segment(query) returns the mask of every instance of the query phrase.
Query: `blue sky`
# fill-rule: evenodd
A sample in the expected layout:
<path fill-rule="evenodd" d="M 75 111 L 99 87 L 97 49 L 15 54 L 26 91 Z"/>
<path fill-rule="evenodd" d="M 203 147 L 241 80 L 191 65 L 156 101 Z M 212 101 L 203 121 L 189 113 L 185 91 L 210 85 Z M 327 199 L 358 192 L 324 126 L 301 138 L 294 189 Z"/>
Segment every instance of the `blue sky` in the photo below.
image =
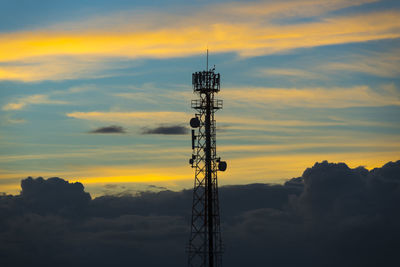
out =
<path fill-rule="evenodd" d="M 210 50 L 210 61 L 222 75 L 222 87 L 219 97 L 224 100 L 224 109 L 217 114 L 219 155 L 228 161 L 228 171 L 219 176 L 220 184 L 239 184 L 257 182 L 282 183 L 285 179 L 300 175 L 303 170 L 317 161 L 347 162 L 352 168 L 361 165 L 371 168 L 399 159 L 400 137 L 399 133 L 400 97 L 399 84 L 400 56 L 400 7 L 397 1 L 357 0 L 312 1 L 167 1 L 88 1 L 1 1 L 0 28 L 0 192 L 18 193 L 20 180 L 28 176 L 61 177 L 73 181 L 81 181 L 94 195 L 109 192 L 105 185 L 113 184 L 116 191 L 146 190 L 155 185 L 175 190 L 193 186 L 192 169 L 186 164 L 191 154 L 189 135 L 144 134 L 144 129 L 166 126 L 187 126 L 191 117 L 190 100 L 195 98 L 191 88 L 191 73 L 205 68 L 205 53 L 207 46 Z M 126 133 L 96 134 L 89 132 L 107 126 L 122 126 Z"/>

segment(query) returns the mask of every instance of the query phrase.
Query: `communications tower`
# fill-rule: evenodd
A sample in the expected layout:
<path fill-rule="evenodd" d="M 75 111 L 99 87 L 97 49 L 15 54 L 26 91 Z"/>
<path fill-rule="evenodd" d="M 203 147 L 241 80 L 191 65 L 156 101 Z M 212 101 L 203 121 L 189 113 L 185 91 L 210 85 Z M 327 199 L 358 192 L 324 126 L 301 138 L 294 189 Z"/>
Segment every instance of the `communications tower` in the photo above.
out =
<path fill-rule="evenodd" d="M 207 52 L 207 70 L 193 73 L 192 78 L 193 90 L 200 98 L 191 101 L 191 107 L 196 110 L 195 117 L 190 120 L 190 125 L 192 128 L 192 147 L 193 151 L 192 156 L 189 162 L 195 171 L 191 224 L 191 229 L 188 250 L 189 255 L 188 262 L 188 267 L 222 267 L 222 244 L 220 226 L 217 174 L 218 171 L 225 171 L 227 167 L 226 162 L 217 157 L 216 148 L 216 123 L 214 115 L 217 110 L 222 109 L 223 104 L 222 100 L 215 99 L 213 95 L 220 91 L 220 74 L 215 72 L 215 67 L 208 70 L 208 49 Z"/>

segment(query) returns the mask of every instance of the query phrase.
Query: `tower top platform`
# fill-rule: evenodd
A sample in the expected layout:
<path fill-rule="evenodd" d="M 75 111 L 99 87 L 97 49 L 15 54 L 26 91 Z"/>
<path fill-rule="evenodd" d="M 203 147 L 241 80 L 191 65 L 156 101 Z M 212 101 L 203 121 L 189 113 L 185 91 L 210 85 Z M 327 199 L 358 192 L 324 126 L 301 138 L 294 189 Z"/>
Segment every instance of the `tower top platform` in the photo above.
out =
<path fill-rule="evenodd" d="M 196 72 L 192 74 L 192 80 L 193 88 L 194 92 L 203 93 L 207 93 L 212 92 L 216 93 L 220 91 L 220 74 L 214 72 L 214 69 L 207 71 Z"/>

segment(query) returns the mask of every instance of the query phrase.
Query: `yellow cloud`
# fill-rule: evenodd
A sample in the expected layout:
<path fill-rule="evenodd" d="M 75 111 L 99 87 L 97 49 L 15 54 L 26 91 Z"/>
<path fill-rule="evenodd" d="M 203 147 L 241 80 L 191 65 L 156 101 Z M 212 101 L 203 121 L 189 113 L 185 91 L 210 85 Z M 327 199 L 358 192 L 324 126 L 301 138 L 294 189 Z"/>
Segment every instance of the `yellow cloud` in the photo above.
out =
<path fill-rule="evenodd" d="M 380 167 L 384 164 L 390 161 L 396 161 L 400 157 L 395 150 L 394 152 L 378 152 L 334 153 L 322 153 L 281 155 L 279 154 L 275 155 L 228 159 L 228 168 L 227 172 L 219 176 L 220 184 L 242 184 L 258 182 L 269 183 L 281 183 L 290 178 L 300 176 L 305 169 L 313 166 L 315 162 L 320 162 L 324 160 L 331 162 L 343 162 L 352 168 L 360 166 L 364 166 L 369 169 Z"/>
<path fill-rule="evenodd" d="M 68 32 L 24 32 L 0 34 L 0 62 L 23 60 L 34 57 L 68 55 L 73 56 L 124 57 L 137 58 L 144 57 L 157 58 L 180 57 L 201 53 L 205 43 L 209 42 L 210 47 L 216 52 L 236 52 L 243 56 L 254 56 L 303 47 L 309 47 L 332 44 L 338 44 L 350 42 L 360 42 L 380 39 L 400 37 L 399 29 L 400 25 L 398 12 L 382 12 L 370 14 L 354 15 L 350 17 L 331 18 L 316 22 L 291 25 L 280 25 L 244 22 L 235 24 L 227 23 L 210 23 L 181 26 L 181 28 L 167 28 L 127 32 L 102 32 L 96 31 L 80 33 Z"/>
<path fill-rule="evenodd" d="M 20 182 L 19 180 L 15 180 L 17 181 L 7 184 L 1 184 L 0 191 L 0 196 L 1 194 L 2 193 L 11 194 L 15 195 L 19 193 L 21 189 Z M 0 178 L 1 180 L 1 176 Z"/>
<path fill-rule="evenodd" d="M 186 158 L 190 156 L 190 148 L 186 146 L 177 146 L 173 144 L 165 145 L 156 144 L 154 145 L 136 145 L 110 146 L 95 148 L 72 148 L 61 153 L 22 154 L 14 155 L 0 155 L 0 163 L 19 162 L 23 160 L 27 161 L 32 160 L 45 162 L 45 161 L 57 159 L 63 162 L 68 162 L 77 159 L 81 161 L 86 159 L 98 157 L 113 160 L 126 159 L 128 155 L 133 159 L 130 168 L 143 168 L 134 159 L 144 160 L 151 164 L 156 163 L 156 167 L 151 165 L 148 169 L 161 168 L 181 162 L 185 167 Z M 349 136 L 343 137 L 332 135 L 317 136 L 307 139 L 296 137 L 274 138 L 277 144 L 268 144 L 266 140 L 261 137 L 257 137 L 260 143 L 256 145 L 222 145 L 218 146 L 218 151 L 221 156 L 232 158 L 238 158 L 242 157 L 244 153 L 252 152 L 258 155 L 264 153 L 281 155 L 289 153 L 307 153 L 297 151 L 302 151 L 332 148 L 351 148 L 354 150 L 386 151 L 388 152 L 400 150 L 400 139 L 396 136 L 388 136 L 384 139 L 379 139 L 368 136 Z M 250 138 L 238 136 L 244 140 Z M 269 141 L 272 139 L 268 136 Z M 219 140 L 225 137 L 220 137 Z"/>
<path fill-rule="evenodd" d="M 367 142 L 363 140 L 362 141 L 354 140 L 348 141 L 343 141 L 337 142 L 337 140 L 330 142 L 330 140 L 326 140 L 324 141 L 316 142 L 312 143 L 308 142 L 294 143 L 278 144 L 256 145 L 240 145 L 220 146 L 218 149 L 219 152 L 231 152 L 230 155 L 234 155 L 234 153 L 251 152 L 255 153 L 256 152 L 275 152 L 278 154 L 281 152 L 291 152 L 295 151 L 299 149 L 310 149 L 308 150 L 317 149 L 335 148 L 342 147 L 361 148 L 384 149 L 388 152 L 392 150 L 394 151 L 400 149 L 400 140 L 370 140 Z M 240 157 L 240 154 L 236 154 L 236 157 Z"/>
<path fill-rule="evenodd" d="M 280 68 L 267 68 L 265 69 L 261 69 L 257 71 L 256 76 L 260 76 L 262 77 L 266 75 L 271 76 L 280 76 L 293 77 L 310 78 L 312 79 L 317 78 L 321 78 L 321 76 L 316 73 L 298 69 L 292 69 L 288 68 L 284 69 Z"/>
<path fill-rule="evenodd" d="M 166 123 L 178 123 L 187 122 L 191 116 L 183 112 L 162 111 L 156 112 L 110 112 L 74 112 L 66 114 L 68 117 L 95 121 L 108 122 L 119 122 L 129 124 L 139 124 L 144 125 L 157 123 L 161 124 Z"/>
<path fill-rule="evenodd" d="M 272 14 L 280 14 L 284 17 L 313 15 L 371 1 L 337 1 L 322 4 L 318 1 L 290 1 L 283 4 L 263 3 L 251 3 L 246 6 L 227 4 L 226 9 L 221 4 L 217 10 L 225 10 L 216 20 L 198 19 L 208 17 L 211 9 L 205 9 L 187 16 L 177 16 L 176 20 L 169 19 L 173 15 L 164 14 L 165 20 L 156 25 L 151 24 L 152 15 L 141 17 L 150 23 L 146 26 L 131 24 L 123 24 L 116 16 L 108 19 L 118 21 L 113 28 L 103 29 L 99 26 L 80 31 L 60 28 L 44 29 L 35 31 L 7 33 L 0 34 L 0 62 L 8 63 L 0 66 L 0 80 L 11 79 L 30 81 L 45 79 L 69 79 L 78 77 L 99 75 L 109 67 L 92 63 L 99 61 L 106 61 L 111 58 L 163 58 L 191 56 L 202 53 L 207 42 L 214 53 L 225 52 L 234 52 L 244 57 L 264 55 L 298 48 L 395 38 L 400 38 L 400 12 L 387 11 L 338 17 L 331 17 L 312 22 L 297 24 L 277 24 L 268 16 Z"/>
<path fill-rule="evenodd" d="M 4 108 L 1 109 L 6 110 L 19 110 L 26 106 L 26 104 L 21 102 L 22 103 L 9 103 L 2 107 Z"/>
<path fill-rule="evenodd" d="M 16 172 L 10 173 L 4 172 L 0 173 L 0 180 L 5 179 L 9 181 L 6 183 L 2 182 L 1 185 L 0 192 L 11 192 L 16 193 L 16 190 L 19 188 L 20 180 L 29 176 L 36 177 L 40 176 L 45 178 L 54 177 L 60 177 L 73 182 L 78 181 L 85 184 L 124 183 L 153 183 L 165 185 L 178 191 L 184 187 L 176 187 L 180 183 L 190 185 L 192 178 L 192 169 L 187 164 L 182 164 L 178 166 L 155 166 L 151 165 L 135 166 L 126 165 L 116 166 L 87 166 L 83 168 L 76 166 L 69 166 L 69 170 L 57 171 L 32 171 L 26 170 L 22 172 L 14 173 Z"/>
<path fill-rule="evenodd" d="M 118 65 L 105 59 L 101 59 L 102 64 L 99 64 L 99 58 L 95 56 L 79 56 L 64 56 L 46 55 L 41 57 L 25 58 L 21 59 L 15 62 L 7 63 L 5 67 L 0 64 L 0 80 L 18 80 L 26 82 L 34 82 L 44 80 L 59 80 L 85 78 L 99 78 L 111 76 L 110 70 L 124 68 L 124 64 L 120 62 Z M 105 69 L 110 73 L 104 73 Z M 1 51 L 0 53 L 0 62 L 1 60 Z"/>
<path fill-rule="evenodd" d="M 227 101 L 231 101 L 230 104 L 243 105 L 259 105 L 263 107 L 266 105 L 271 105 L 275 107 L 282 107 L 286 106 L 299 107 L 324 108 L 342 108 L 351 107 L 374 106 L 400 105 L 400 94 L 395 90 L 381 90 L 378 92 L 371 89 L 367 86 L 357 86 L 349 88 L 314 88 L 310 89 L 284 88 L 237 88 L 227 89 L 222 92 L 223 98 Z"/>
<path fill-rule="evenodd" d="M 258 182 L 265 183 L 281 183 L 290 178 L 300 176 L 305 169 L 313 166 L 316 161 L 320 162 L 326 160 L 333 162 L 345 162 L 348 166 L 352 168 L 360 166 L 364 166 L 369 169 L 380 167 L 389 161 L 394 161 L 399 159 L 399 155 L 397 151 L 373 152 L 375 151 L 364 152 L 335 153 L 320 153 L 282 154 L 278 153 L 274 155 L 228 158 L 224 158 L 228 163 L 228 168 L 226 172 L 219 172 L 219 185 L 236 184 L 242 184 Z M 59 171 L 27 171 L 17 173 L 0 173 L 0 180 L 7 179 L 7 183 L 2 182 L 0 192 L 7 192 L 18 193 L 20 180 L 29 176 L 42 176 L 46 178 L 56 176 L 64 178 L 70 181 L 78 181 L 84 184 L 90 185 L 112 183 L 129 183 L 154 184 L 176 190 L 180 190 L 184 188 L 191 188 L 193 183 L 193 170 L 187 165 L 183 164 L 168 166 L 147 165 L 138 167 L 134 167 L 126 165 L 116 166 L 95 166 L 79 167 L 69 166 L 69 170 Z"/>
<path fill-rule="evenodd" d="M 92 159 L 95 157 L 107 157 L 111 160 L 120 159 L 124 159 L 128 156 L 134 159 L 146 160 L 150 162 L 154 162 L 157 161 L 158 166 L 164 165 L 168 165 L 170 160 L 181 161 L 184 157 L 186 160 L 186 154 L 191 152 L 185 147 L 167 147 L 159 145 L 136 145 L 110 146 L 100 148 L 74 149 L 63 150 L 63 153 L 46 153 L 30 154 L 8 155 L 0 155 L 0 163 L 15 162 L 19 162 L 25 160 L 41 160 L 46 161 L 56 159 L 64 160 L 66 162 L 72 159 L 79 159 L 83 160 Z M 131 165 L 135 165 L 134 160 Z"/>
<path fill-rule="evenodd" d="M 57 105 L 68 104 L 68 102 L 64 101 L 48 99 L 50 98 L 46 95 L 36 94 L 38 95 L 32 95 L 25 97 L 19 98 L 16 102 L 12 102 L 5 105 L 2 109 L 7 111 L 10 110 L 20 110 L 24 108 L 29 105 L 36 104 L 46 104 Z"/>

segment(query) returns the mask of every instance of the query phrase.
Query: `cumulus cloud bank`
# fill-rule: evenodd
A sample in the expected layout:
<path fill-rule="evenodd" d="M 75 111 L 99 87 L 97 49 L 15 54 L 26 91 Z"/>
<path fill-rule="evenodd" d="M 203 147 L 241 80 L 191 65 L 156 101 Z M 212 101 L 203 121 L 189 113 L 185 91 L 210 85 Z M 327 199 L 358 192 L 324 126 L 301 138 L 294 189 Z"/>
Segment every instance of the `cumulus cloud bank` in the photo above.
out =
<path fill-rule="evenodd" d="M 257 184 L 220 187 L 220 199 L 223 239 L 225 244 L 224 265 L 229 266 L 378 266 L 385 264 L 396 266 L 400 263 L 397 252 L 400 235 L 400 214 L 397 206 L 400 200 L 400 161 L 388 163 L 382 167 L 369 171 L 362 167 L 352 169 L 343 163 L 318 163 L 306 170 L 301 177 L 291 179 L 282 185 Z M 0 196 L 0 255 L 3 266 L 41 266 L 124 266 L 128 265 L 145 266 L 184 266 L 186 262 L 185 246 L 188 240 L 192 190 L 151 192 L 143 192 L 137 195 L 104 196 L 92 199 L 80 183 L 69 183 L 59 178 L 41 179 L 28 178 L 22 181 L 22 193 L 16 196 Z"/>

